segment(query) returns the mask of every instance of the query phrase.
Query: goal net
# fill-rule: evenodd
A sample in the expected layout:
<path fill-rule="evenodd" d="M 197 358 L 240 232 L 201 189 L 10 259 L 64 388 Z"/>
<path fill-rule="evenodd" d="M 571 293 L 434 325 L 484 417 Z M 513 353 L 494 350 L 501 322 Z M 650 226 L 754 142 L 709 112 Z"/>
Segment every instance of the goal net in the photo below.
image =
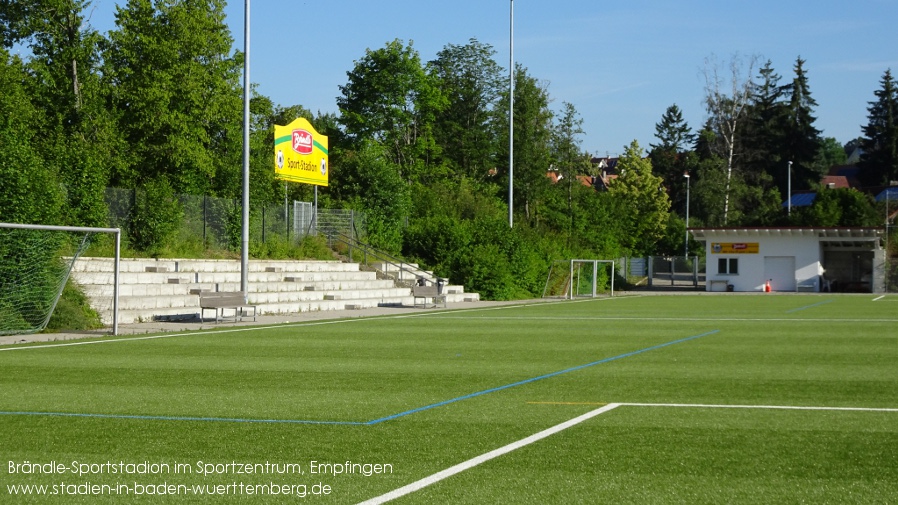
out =
<path fill-rule="evenodd" d="M 582 297 L 613 296 L 614 264 L 613 260 L 589 260 L 576 259 L 572 260 L 557 260 L 552 263 L 544 290 L 543 298 L 556 298 L 571 299 Z"/>
<path fill-rule="evenodd" d="M 96 233 L 107 232 L 116 234 L 116 260 L 119 252 L 119 229 L 64 227 L 0 223 L 0 335 L 10 335 L 36 333 L 45 329 L 58 302 L 76 260 L 87 247 L 91 239 Z M 117 334 L 117 320 L 114 316 L 113 332 Z"/>

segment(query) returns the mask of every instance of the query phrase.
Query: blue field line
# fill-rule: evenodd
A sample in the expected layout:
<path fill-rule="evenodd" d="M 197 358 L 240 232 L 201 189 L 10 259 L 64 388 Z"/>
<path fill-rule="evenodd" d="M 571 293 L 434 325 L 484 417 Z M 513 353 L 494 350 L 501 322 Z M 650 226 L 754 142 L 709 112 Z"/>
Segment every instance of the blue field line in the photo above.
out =
<path fill-rule="evenodd" d="M 180 421 L 211 422 L 255 423 L 264 424 L 295 424 L 318 425 L 338 425 L 359 426 L 369 424 L 364 422 L 334 421 L 293 420 L 237 418 L 205 417 L 173 416 L 136 415 L 116 414 L 75 413 L 55 412 L 30 412 L 26 411 L 12 412 L 0 411 L 0 415 L 11 416 L 69 417 L 86 418 L 141 420 Z"/>
<path fill-rule="evenodd" d="M 812 308 L 828 304 L 833 302 L 835 300 L 829 299 L 831 300 L 825 300 L 817 303 L 802 307 L 786 311 L 787 314 L 798 312 Z"/>
<path fill-rule="evenodd" d="M 477 392 L 417 408 L 389 416 L 370 421 L 364 424 L 373 425 L 392 420 L 469 399 L 546 379 L 580 370 L 605 363 L 629 357 L 650 351 L 700 338 L 717 333 L 721 330 L 713 330 L 708 332 L 672 341 L 589 363 L 558 371 L 506 385 Z"/>

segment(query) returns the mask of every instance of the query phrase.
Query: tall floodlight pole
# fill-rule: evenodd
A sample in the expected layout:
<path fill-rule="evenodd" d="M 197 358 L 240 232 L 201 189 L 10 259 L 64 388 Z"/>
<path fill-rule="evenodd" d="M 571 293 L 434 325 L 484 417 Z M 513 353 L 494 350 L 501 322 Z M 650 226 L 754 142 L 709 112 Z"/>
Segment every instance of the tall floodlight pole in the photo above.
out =
<path fill-rule="evenodd" d="M 787 194 L 787 214 L 791 217 L 791 209 L 792 205 L 791 198 L 792 198 L 791 191 L 792 165 L 792 161 L 788 161 L 788 171 Z"/>
<path fill-rule="evenodd" d="M 684 255 L 688 260 L 688 244 L 689 234 L 688 230 L 689 226 L 690 194 L 690 181 L 691 177 L 688 171 L 684 172 L 684 176 L 687 182 L 687 192 L 686 209 L 685 226 Z"/>
<path fill-rule="evenodd" d="M 514 5 L 513 0 L 510 0 L 510 62 L 509 107 L 509 178 L 508 199 L 509 213 L 508 215 L 510 228 L 513 228 L 513 180 L 514 168 L 513 170 L 514 154 L 513 140 L 514 134 L 514 76 L 515 72 L 514 65 Z"/>
<path fill-rule="evenodd" d="M 242 218 L 241 269 L 241 290 L 246 298 L 248 291 L 248 269 L 249 247 L 249 198 L 250 186 L 249 182 L 250 148 L 249 138 L 250 134 L 250 55 L 250 0 L 245 0 L 244 47 L 244 99 L 243 178 Z"/>

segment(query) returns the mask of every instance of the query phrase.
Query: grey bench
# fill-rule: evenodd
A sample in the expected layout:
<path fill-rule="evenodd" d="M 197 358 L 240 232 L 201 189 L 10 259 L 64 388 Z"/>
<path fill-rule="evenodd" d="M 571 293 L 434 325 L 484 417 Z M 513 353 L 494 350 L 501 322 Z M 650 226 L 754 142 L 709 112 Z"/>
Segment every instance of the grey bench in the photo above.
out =
<path fill-rule="evenodd" d="M 202 291 L 199 293 L 201 313 L 200 317 L 204 322 L 206 310 L 215 310 L 215 321 L 218 322 L 224 319 L 226 310 L 234 310 L 234 322 L 242 321 L 244 317 L 252 317 L 254 322 L 256 319 L 256 306 L 246 302 L 246 295 L 242 292 L 223 292 Z M 247 309 L 252 309 L 252 315 L 246 315 Z"/>
<path fill-rule="evenodd" d="M 447 297 L 439 292 L 438 286 L 434 285 L 426 286 L 419 286 L 417 285 L 412 287 L 412 294 L 414 298 L 414 304 L 416 308 L 418 305 L 418 301 L 420 298 L 423 309 L 427 307 L 428 300 L 432 300 L 432 304 L 435 308 L 438 303 L 442 303 L 445 308 L 447 305 Z"/>
<path fill-rule="evenodd" d="M 709 281 L 710 291 L 715 291 L 714 287 L 719 284 L 724 289 L 720 290 L 724 292 L 730 291 L 731 283 L 727 280 L 718 280 L 714 279 Z"/>

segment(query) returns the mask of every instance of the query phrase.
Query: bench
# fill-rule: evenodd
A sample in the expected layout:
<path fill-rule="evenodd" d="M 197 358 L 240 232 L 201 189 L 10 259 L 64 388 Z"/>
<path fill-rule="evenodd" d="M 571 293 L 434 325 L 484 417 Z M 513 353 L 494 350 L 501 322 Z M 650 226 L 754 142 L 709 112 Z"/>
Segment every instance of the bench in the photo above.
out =
<path fill-rule="evenodd" d="M 710 287 L 710 291 L 715 292 L 714 286 L 719 284 L 724 288 L 719 291 L 725 292 L 730 290 L 730 284 L 728 280 L 709 280 Z"/>
<path fill-rule="evenodd" d="M 814 278 L 805 279 L 797 283 L 796 287 L 796 291 L 801 292 L 818 292 L 818 280 L 815 276 Z"/>
<path fill-rule="evenodd" d="M 224 292 L 200 291 L 199 295 L 201 312 L 200 317 L 201 321 L 205 320 L 204 315 L 206 310 L 215 310 L 215 321 L 218 322 L 225 318 L 225 310 L 229 309 L 234 311 L 234 322 L 242 321 L 244 317 L 252 317 L 254 322 L 256 319 L 256 306 L 247 303 L 244 292 Z M 245 314 L 246 310 L 252 308 L 252 315 L 250 316 Z"/>
<path fill-rule="evenodd" d="M 438 303 L 442 302 L 444 308 L 446 307 L 447 297 L 439 292 L 438 286 L 434 285 L 428 286 L 421 286 L 417 285 L 412 287 L 412 294 L 414 298 L 414 304 L 416 308 L 418 305 L 418 299 L 422 299 L 422 308 L 426 308 L 428 299 L 432 300 L 433 307 L 436 307 Z"/>

